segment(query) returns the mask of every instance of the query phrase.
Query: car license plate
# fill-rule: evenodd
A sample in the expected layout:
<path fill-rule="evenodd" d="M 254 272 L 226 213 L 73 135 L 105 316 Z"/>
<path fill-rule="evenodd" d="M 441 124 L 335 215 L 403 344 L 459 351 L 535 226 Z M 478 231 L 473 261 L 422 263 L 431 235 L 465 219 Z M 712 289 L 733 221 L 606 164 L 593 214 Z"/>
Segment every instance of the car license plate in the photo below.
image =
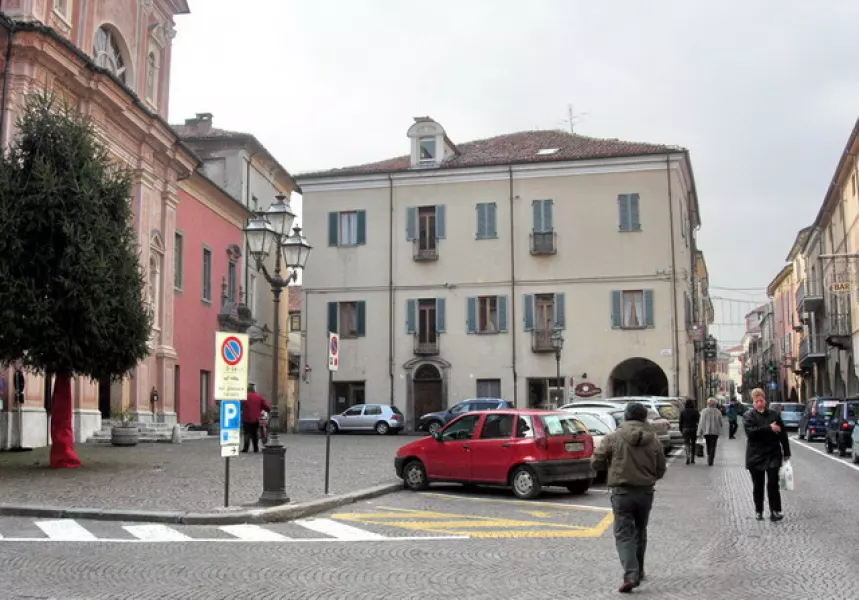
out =
<path fill-rule="evenodd" d="M 568 452 L 579 452 L 584 450 L 584 442 L 566 442 L 565 445 L 565 450 Z"/>

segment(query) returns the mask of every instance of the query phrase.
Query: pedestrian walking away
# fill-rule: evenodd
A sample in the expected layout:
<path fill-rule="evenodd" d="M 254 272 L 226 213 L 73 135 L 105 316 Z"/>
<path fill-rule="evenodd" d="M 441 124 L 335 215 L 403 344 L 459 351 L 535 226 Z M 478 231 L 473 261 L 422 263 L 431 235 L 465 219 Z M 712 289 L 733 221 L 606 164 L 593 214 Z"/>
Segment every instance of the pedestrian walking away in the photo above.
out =
<path fill-rule="evenodd" d="M 712 397 L 707 400 L 707 406 L 701 414 L 697 432 L 699 436 L 703 436 L 705 440 L 708 466 L 713 466 L 718 439 L 723 426 L 723 419 L 721 411 L 716 406 L 716 400 Z"/>
<path fill-rule="evenodd" d="M 726 409 L 726 415 L 729 425 L 729 439 L 735 439 L 736 433 L 738 429 L 738 408 L 734 399 L 731 399 Z"/>
<path fill-rule="evenodd" d="M 700 414 L 695 404 L 694 398 L 687 398 L 684 409 L 680 414 L 678 426 L 682 433 L 684 441 L 684 445 L 687 465 L 695 463 L 695 446 L 700 418 Z"/>
<path fill-rule="evenodd" d="M 247 454 L 252 441 L 255 454 L 259 452 L 259 421 L 263 410 L 270 412 L 271 406 L 262 395 L 256 392 L 254 384 L 248 384 L 248 392 L 246 401 L 242 402 L 242 407 L 241 411 L 242 417 L 244 437 L 244 442 L 242 452 Z"/>
<path fill-rule="evenodd" d="M 629 593 L 645 579 L 644 563 L 647 546 L 647 528 L 654 497 L 655 484 L 666 472 L 665 456 L 660 441 L 647 422 L 648 409 L 640 403 L 632 402 L 625 409 L 624 420 L 616 431 L 606 436 L 592 458 L 594 470 L 607 472 L 607 483 L 611 492 L 611 501 L 614 517 L 614 532 L 617 550 L 624 573 L 619 592 Z"/>
<path fill-rule="evenodd" d="M 791 453 L 788 437 L 779 413 L 768 408 L 764 391 L 757 387 L 751 394 L 754 410 L 748 411 L 744 417 L 744 428 L 747 437 L 746 460 L 746 467 L 750 472 L 753 484 L 753 497 L 755 508 L 756 520 L 763 520 L 764 493 L 765 489 L 769 504 L 771 521 L 779 521 L 783 519 L 781 496 L 779 486 L 779 471 L 784 461 L 790 461 Z"/>

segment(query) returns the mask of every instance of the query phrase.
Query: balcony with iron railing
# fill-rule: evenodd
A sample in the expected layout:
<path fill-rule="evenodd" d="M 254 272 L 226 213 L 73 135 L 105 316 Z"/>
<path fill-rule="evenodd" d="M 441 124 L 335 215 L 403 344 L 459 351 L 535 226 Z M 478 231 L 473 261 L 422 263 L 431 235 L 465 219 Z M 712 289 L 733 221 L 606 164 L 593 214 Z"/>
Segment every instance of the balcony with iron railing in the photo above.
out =
<path fill-rule="evenodd" d="M 530 234 L 530 253 L 533 255 L 554 255 L 557 251 L 557 233 L 553 230 L 546 232 L 539 232 L 535 231 Z"/>
<path fill-rule="evenodd" d="M 434 356 L 440 354 L 440 338 L 437 332 L 428 332 L 426 333 L 418 333 L 414 335 L 414 354 L 418 356 Z"/>
<path fill-rule="evenodd" d="M 852 322 L 850 314 L 841 313 L 837 314 L 828 314 L 824 321 L 823 332 L 825 338 L 829 343 L 843 347 L 845 343 L 849 343 L 852 338 Z"/>
<path fill-rule="evenodd" d="M 413 243 L 413 259 L 418 262 L 431 261 L 437 261 L 439 256 L 437 240 L 433 238 L 432 239 L 416 240 Z"/>
<path fill-rule="evenodd" d="M 532 351 L 536 353 L 545 353 L 554 352 L 554 347 L 552 341 L 553 329 L 536 329 L 532 331 Z"/>
<path fill-rule="evenodd" d="M 808 312 L 814 312 L 823 308 L 824 304 L 824 300 L 821 283 L 819 279 L 816 278 L 812 279 L 807 279 L 801 282 L 797 289 L 795 296 L 797 310 L 799 313 Z"/>
<path fill-rule="evenodd" d="M 806 335 L 800 340 L 799 349 L 799 359 L 801 368 L 805 368 L 810 366 L 815 362 L 821 362 L 825 360 L 827 346 L 825 340 L 825 336 L 821 334 Z"/>

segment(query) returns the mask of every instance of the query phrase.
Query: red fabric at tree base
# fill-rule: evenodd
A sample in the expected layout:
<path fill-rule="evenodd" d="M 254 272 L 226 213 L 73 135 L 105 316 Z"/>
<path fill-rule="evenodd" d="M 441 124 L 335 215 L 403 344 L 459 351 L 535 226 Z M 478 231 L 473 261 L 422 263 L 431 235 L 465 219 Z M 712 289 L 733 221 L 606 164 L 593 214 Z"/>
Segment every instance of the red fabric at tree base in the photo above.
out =
<path fill-rule="evenodd" d="M 71 374 L 58 374 L 55 379 L 51 415 L 51 436 L 50 465 L 52 469 L 69 468 L 80 468 L 82 464 L 74 449 L 74 440 L 72 414 Z"/>

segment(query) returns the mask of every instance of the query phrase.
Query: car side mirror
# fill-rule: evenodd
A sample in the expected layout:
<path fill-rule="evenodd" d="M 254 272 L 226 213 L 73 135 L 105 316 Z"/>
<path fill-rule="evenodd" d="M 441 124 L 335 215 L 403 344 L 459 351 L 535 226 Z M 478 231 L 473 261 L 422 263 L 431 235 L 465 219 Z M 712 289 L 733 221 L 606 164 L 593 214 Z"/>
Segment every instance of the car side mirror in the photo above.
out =
<path fill-rule="evenodd" d="M 437 431 L 435 431 L 431 433 L 432 437 L 437 441 L 441 442 L 442 440 L 441 433 Z"/>

